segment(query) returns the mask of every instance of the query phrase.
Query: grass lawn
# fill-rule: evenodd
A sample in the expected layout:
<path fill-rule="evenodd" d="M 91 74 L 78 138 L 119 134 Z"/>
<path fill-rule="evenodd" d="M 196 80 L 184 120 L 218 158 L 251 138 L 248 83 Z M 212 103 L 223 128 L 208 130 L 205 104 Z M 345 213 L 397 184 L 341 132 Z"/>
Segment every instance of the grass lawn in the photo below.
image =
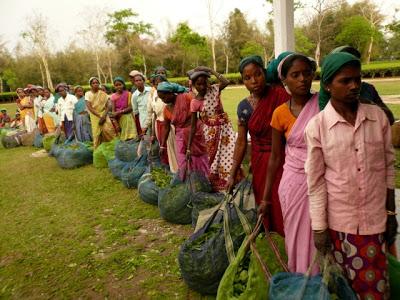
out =
<path fill-rule="evenodd" d="M 124 188 L 122 184 L 113 178 L 108 169 L 99 170 L 89 166 L 73 170 L 61 170 L 53 157 L 33 158 L 29 155 L 37 149 L 29 147 L 21 147 L 13 149 L 0 149 L 0 255 L 0 299 L 93 298 L 166 299 L 208 299 L 189 290 L 182 280 L 177 262 L 177 255 L 180 245 L 190 234 L 193 229 L 189 226 L 172 225 L 161 220 L 157 207 L 145 204 L 138 197 L 137 191 Z M 222 97 L 225 109 L 236 127 L 236 105 L 249 93 L 243 88 L 229 88 L 224 91 Z M 400 119 L 400 105 L 389 105 L 396 117 Z M 15 104 L 1 104 L 14 113 Z M 400 172 L 396 184 L 400 188 Z M 400 162 L 400 150 L 396 154 Z"/>

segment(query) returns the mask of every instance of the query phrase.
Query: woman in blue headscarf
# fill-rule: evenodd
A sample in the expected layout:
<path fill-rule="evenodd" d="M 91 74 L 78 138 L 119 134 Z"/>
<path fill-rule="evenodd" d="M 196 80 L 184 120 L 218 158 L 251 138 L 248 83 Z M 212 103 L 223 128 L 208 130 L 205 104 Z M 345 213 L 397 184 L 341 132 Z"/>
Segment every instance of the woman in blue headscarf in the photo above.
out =
<path fill-rule="evenodd" d="M 80 86 L 76 86 L 74 90 L 76 98 L 79 100 L 75 103 L 74 112 L 74 117 L 73 117 L 75 125 L 76 138 L 82 142 L 88 141 L 92 141 L 92 132 L 89 114 L 86 107 L 86 102 L 84 96 L 84 89 Z"/>
<path fill-rule="evenodd" d="M 190 165 L 188 165 L 187 155 L 187 148 L 191 127 L 191 116 L 190 105 L 193 97 L 191 93 L 187 93 L 187 89 L 177 84 L 168 82 L 161 82 L 157 87 L 158 96 L 167 104 L 164 110 L 164 118 L 166 129 L 161 140 L 160 151 L 161 156 L 167 148 L 167 142 L 171 126 L 175 128 L 176 138 L 176 152 L 180 178 L 183 179 L 186 177 L 186 172 L 189 167 L 191 171 L 198 171 L 208 178 L 209 174 L 209 161 L 203 131 L 202 122 L 198 119 L 193 141 L 191 145 L 190 154 Z"/>

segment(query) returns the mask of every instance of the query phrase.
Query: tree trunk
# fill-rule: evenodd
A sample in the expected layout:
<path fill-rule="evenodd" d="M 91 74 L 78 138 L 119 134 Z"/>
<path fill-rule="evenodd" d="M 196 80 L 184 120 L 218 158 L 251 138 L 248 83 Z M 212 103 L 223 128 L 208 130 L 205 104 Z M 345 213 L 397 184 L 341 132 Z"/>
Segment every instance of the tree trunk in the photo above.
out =
<path fill-rule="evenodd" d="M 96 63 L 97 76 L 100 81 L 99 83 L 101 84 L 101 79 L 100 72 L 101 74 L 100 61 L 98 52 L 97 48 L 95 51 Z"/>
<path fill-rule="evenodd" d="M 39 59 L 39 64 L 42 80 L 42 86 L 45 87 L 45 76 L 43 70 L 42 64 L 41 63 Z"/>
<path fill-rule="evenodd" d="M 42 57 L 41 57 L 45 71 L 46 78 L 47 82 L 47 87 L 52 90 L 53 90 L 53 85 L 49 68 L 48 64 L 47 59 L 44 54 Z"/>
<path fill-rule="evenodd" d="M 146 77 L 147 72 L 147 68 L 146 59 L 144 54 L 142 54 L 143 64 L 144 70 L 144 74 Z"/>
<path fill-rule="evenodd" d="M 0 77 L 0 93 L 3 93 L 3 80 L 1 76 Z"/>
<path fill-rule="evenodd" d="M 315 51 L 315 60 L 317 64 L 317 65 L 319 68 L 320 54 L 321 56 L 320 51 L 320 44 L 321 44 L 320 40 L 318 40 Z"/>
<path fill-rule="evenodd" d="M 108 70 L 110 78 L 111 83 L 113 80 L 112 67 L 112 63 L 110 53 L 108 50 Z"/>
<path fill-rule="evenodd" d="M 226 50 L 226 48 L 224 48 L 225 62 L 225 74 L 228 74 L 229 70 L 229 58 L 228 54 Z"/>
<path fill-rule="evenodd" d="M 368 51 L 366 61 L 367 65 L 368 64 L 370 63 L 371 55 L 372 55 L 372 51 L 374 39 L 374 38 L 371 34 L 369 46 L 368 49 Z"/>
<path fill-rule="evenodd" d="M 214 71 L 217 71 L 216 55 L 215 50 L 215 40 L 213 36 L 212 35 L 211 42 L 212 57 L 213 61 L 213 67 Z"/>

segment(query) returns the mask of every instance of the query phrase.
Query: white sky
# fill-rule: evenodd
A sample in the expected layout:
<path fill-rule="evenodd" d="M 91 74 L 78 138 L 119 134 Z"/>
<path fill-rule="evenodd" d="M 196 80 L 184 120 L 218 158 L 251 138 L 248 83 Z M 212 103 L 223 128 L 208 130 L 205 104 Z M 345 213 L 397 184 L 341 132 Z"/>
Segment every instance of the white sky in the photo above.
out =
<path fill-rule="evenodd" d="M 85 11 L 97 8 L 103 9 L 107 8 L 109 12 L 130 7 L 139 14 L 139 19 L 154 25 L 155 31 L 159 33 L 161 37 L 165 37 L 169 27 L 175 27 L 177 23 L 187 20 L 192 29 L 202 34 L 209 34 L 209 30 L 207 6 L 207 0 L 91 0 L 0 0 L 0 41 L 6 42 L 7 47 L 12 50 L 20 39 L 20 34 L 26 27 L 26 19 L 35 13 L 41 14 L 48 19 L 50 27 L 50 38 L 58 50 L 76 38 L 76 32 L 82 29 L 84 23 Z M 263 28 L 272 7 L 263 0 L 212 0 L 215 24 L 221 26 L 233 9 L 238 8 L 247 15 L 249 21 L 254 20 Z M 395 6 L 400 9 L 400 0 L 387 0 L 383 1 L 373 0 L 381 5 L 381 9 L 389 18 L 393 15 Z M 301 18 L 297 15 L 298 23 Z M 303 3 L 310 2 L 303 0 Z M 356 2 L 354 0 L 348 2 Z M 218 32 L 218 28 L 214 31 Z"/>

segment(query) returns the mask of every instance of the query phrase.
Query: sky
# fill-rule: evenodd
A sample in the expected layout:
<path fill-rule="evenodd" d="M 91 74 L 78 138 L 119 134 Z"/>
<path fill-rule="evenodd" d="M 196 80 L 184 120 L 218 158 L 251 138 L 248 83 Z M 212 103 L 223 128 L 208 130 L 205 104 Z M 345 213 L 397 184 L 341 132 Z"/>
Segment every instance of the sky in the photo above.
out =
<path fill-rule="evenodd" d="M 0 41 L 4 42 L 11 52 L 21 39 L 20 34 L 26 27 L 27 20 L 35 14 L 42 14 L 48 21 L 53 49 L 61 50 L 77 37 L 77 32 L 83 28 L 90 11 L 98 9 L 105 9 L 110 12 L 126 8 L 130 8 L 139 14 L 139 20 L 153 24 L 155 31 L 161 38 L 165 37 L 170 29 L 175 27 L 180 22 L 187 21 L 192 29 L 202 34 L 210 35 L 207 5 L 208 0 L 90 0 L 0 0 Z M 247 15 L 248 20 L 255 20 L 262 29 L 269 17 L 268 13 L 272 7 L 263 0 L 211 0 L 213 19 L 215 24 L 215 32 L 217 33 L 234 8 L 238 8 Z M 381 7 L 381 11 L 388 16 L 392 16 L 395 7 L 400 8 L 400 0 L 389 0 L 381 1 L 375 0 Z M 302 16 L 296 16 L 297 22 L 301 22 Z M 356 2 L 354 0 L 348 2 Z"/>

